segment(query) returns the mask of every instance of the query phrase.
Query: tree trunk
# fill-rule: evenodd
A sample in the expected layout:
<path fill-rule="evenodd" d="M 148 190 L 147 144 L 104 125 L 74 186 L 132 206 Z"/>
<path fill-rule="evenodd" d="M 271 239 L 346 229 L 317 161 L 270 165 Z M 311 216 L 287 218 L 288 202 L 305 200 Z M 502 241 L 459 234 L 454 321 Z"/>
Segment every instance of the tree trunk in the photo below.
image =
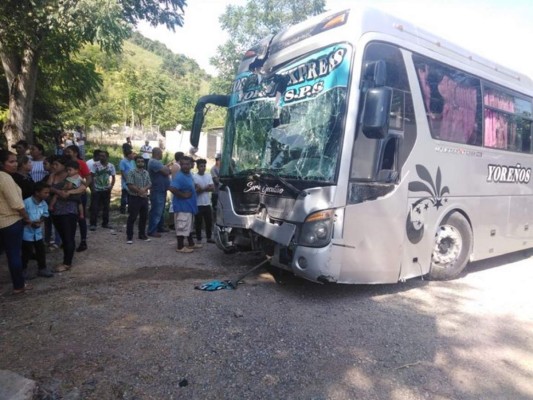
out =
<path fill-rule="evenodd" d="M 0 57 L 4 69 L 9 90 L 9 111 L 7 120 L 3 128 L 3 132 L 6 138 L 9 147 L 20 139 L 24 139 L 33 144 L 33 105 L 35 94 L 37 80 L 38 66 L 38 55 L 36 51 L 30 48 L 25 49 L 20 56 L 13 51 L 4 49 L 0 45 Z"/>

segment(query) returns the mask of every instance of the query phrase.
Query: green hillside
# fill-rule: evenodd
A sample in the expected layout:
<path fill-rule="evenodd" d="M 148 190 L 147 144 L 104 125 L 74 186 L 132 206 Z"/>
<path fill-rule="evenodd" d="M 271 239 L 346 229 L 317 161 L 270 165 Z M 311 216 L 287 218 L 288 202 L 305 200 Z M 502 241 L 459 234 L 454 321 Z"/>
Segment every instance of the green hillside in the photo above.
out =
<path fill-rule="evenodd" d="M 146 69 L 156 71 L 160 69 L 163 62 L 162 57 L 150 51 L 144 49 L 136 44 L 132 40 L 124 41 L 123 52 L 124 58 L 130 62 L 133 65 L 146 68 Z"/>

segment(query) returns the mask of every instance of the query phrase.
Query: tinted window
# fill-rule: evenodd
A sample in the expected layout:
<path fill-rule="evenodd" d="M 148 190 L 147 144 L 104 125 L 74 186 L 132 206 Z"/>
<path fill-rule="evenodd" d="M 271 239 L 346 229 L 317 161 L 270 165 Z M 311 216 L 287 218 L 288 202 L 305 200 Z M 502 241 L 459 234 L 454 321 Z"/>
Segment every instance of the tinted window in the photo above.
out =
<path fill-rule="evenodd" d="M 432 136 L 437 139 L 466 144 L 481 144 L 481 99 L 480 80 L 461 71 L 427 58 L 416 55 L 413 58 L 422 93 L 427 116 Z"/>
<path fill-rule="evenodd" d="M 484 137 L 483 144 L 487 147 L 503 149 L 520 152 L 531 153 L 531 128 L 532 106 L 531 101 L 516 96 L 508 91 L 486 85 L 484 89 Z"/>

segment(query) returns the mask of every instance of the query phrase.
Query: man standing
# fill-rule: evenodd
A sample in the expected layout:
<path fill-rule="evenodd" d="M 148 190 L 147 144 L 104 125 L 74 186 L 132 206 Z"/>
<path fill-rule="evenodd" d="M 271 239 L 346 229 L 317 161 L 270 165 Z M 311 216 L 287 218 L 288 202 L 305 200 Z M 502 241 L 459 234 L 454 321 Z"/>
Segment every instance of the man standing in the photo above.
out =
<path fill-rule="evenodd" d="M 90 159 L 86 161 L 86 164 L 91 171 L 94 164 L 94 163 L 100 160 L 100 153 L 103 151 L 99 149 L 95 149 L 93 152 L 93 158 Z"/>
<path fill-rule="evenodd" d="M 146 225 L 148 210 L 148 192 L 151 187 L 151 183 L 149 175 L 144 166 L 144 160 L 141 155 L 140 156 L 135 157 L 135 169 L 128 172 L 126 180 L 127 182 L 127 189 L 129 196 L 128 203 L 128 216 L 126 234 L 127 232 L 127 244 L 133 244 L 133 227 L 138 215 L 139 216 L 138 233 L 139 240 L 147 241 L 151 240 L 146 235 Z"/>
<path fill-rule="evenodd" d="M 152 152 L 152 159 L 149 160 L 148 165 L 148 171 L 152 185 L 150 195 L 150 200 L 151 206 L 149 216 L 148 235 L 157 238 L 161 237 L 161 232 L 169 232 L 164 226 L 164 212 L 166 201 L 166 195 L 169 185 L 169 179 L 170 171 L 168 167 L 162 164 L 162 149 L 155 147 Z"/>
<path fill-rule="evenodd" d="M 126 138 L 126 142 L 122 144 L 122 148 L 124 156 L 126 156 L 126 153 L 129 151 L 133 151 L 133 149 L 131 139 L 132 138 L 128 137 Z"/>
<path fill-rule="evenodd" d="M 107 151 L 101 151 L 100 156 L 100 161 L 95 162 L 91 170 L 93 178 L 93 189 L 91 197 L 90 230 L 95 231 L 96 229 L 97 219 L 100 207 L 102 208 L 102 227 L 110 229 L 112 228 L 109 224 L 109 210 L 111 194 L 112 189 L 115 183 L 115 177 L 116 171 L 114 166 L 108 162 L 109 155 Z"/>
<path fill-rule="evenodd" d="M 85 134 L 80 126 L 76 126 L 75 130 L 74 131 L 74 141 L 77 146 L 78 146 L 81 159 L 85 160 L 85 144 L 86 138 Z"/>
<path fill-rule="evenodd" d="M 148 140 L 145 140 L 145 143 L 140 149 L 141 154 L 145 162 L 145 168 L 148 168 L 148 164 L 153 155 L 153 151 L 154 149 L 150 145 Z"/>
<path fill-rule="evenodd" d="M 127 176 L 129 172 L 135 168 L 134 154 L 131 149 L 126 149 L 124 152 L 124 158 L 120 161 L 119 166 L 119 170 L 121 174 L 121 186 L 122 190 L 121 192 L 120 213 L 125 215 L 126 211 L 126 207 L 128 203 Z M 143 164 L 144 167 L 144 161 Z"/>
<path fill-rule="evenodd" d="M 202 222 L 204 223 L 207 241 L 209 243 L 214 243 L 213 239 L 211 238 L 212 232 L 212 210 L 210 200 L 209 193 L 213 192 L 214 188 L 213 180 L 210 174 L 205 174 L 207 161 L 204 159 L 198 159 L 196 162 L 198 173 L 193 175 L 197 197 L 198 212 L 195 218 L 195 231 L 197 242 L 201 244 L 202 236 Z"/>
<path fill-rule="evenodd" d="M 15 149 L 17 157 L 26 156 L 28 152 L 29 148 L 29 143 L 25 140 L 20 140 L 11 146 L 11 148 Z"/>
<path fill-rule="evenodd" d="M 176 175 L 169 188 L 173 195 L 174 222 L 177 239 L 177 247 L 176 251 L 182 253 L 191 253 L 194 248 L 201 248 L 202 244 L 195 244 L 191 232 L 193 217 L 197 212 L 197 205 L 196 192 L 193 178 L 190 172 L 192 161 L 191 157 L 182 157 L 180 161 L 181 170 Z M 184 241 L 186 236 L 188 239 L 188 246 L 185 248 Z"/>

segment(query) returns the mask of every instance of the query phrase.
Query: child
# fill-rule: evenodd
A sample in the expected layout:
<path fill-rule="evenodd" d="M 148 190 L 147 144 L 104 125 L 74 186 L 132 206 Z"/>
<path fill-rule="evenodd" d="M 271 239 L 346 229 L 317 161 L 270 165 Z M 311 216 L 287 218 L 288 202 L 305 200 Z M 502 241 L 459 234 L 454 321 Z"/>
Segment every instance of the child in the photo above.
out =
<path fill-rule="evenodd" d="M 67 177 L 63 186 L 62 190 L 67 191 L 67 190 L 79 188 L 82 182 L 82 178 L 79 174 L 79 164 L 75 161 L 70 160 L 66 164 Z M 78 201 L 79 219 L 84 219 L 84 215 L 83 208 L 81 201 L 81 195 L 73 195 L 69 197 L 74 200 Z M 55 204 L 57 200 L 57 196 L 54 196 L 50 202 L 49 209 L 50 211 L 54 211 L 55 207 Z"/>
<path fill-rule="evenodd" d="M 44 182 L 37 182 L 34 187 L 33 195 L 24 200 L 25 209 L 31 222 L 24 226 L 23 234 L 22 253 L 22 261 L 24 273 L 26 274 L 28 263 L 34 252 L 38 265 L 38 276 L 47 277 L 51 277 L 54 275 L 46 265 L 46 252 L 43 237 L 43 224 L 44 218 L 49 216 L 48 207 L 46 201 L 50 193 L 50 186 Z"/>

